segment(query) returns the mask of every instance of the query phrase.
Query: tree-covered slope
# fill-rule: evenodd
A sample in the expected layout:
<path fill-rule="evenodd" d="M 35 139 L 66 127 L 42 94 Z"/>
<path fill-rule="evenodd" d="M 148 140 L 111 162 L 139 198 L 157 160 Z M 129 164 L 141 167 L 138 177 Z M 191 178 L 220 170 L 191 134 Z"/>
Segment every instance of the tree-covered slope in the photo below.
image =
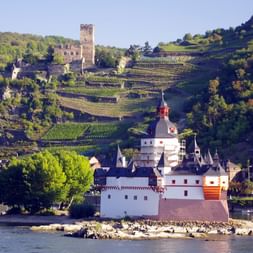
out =
<path fill-rule="evenodd" d="M 210 80 L 206 79 L 205 81 L 207 84 L 200 93 L 194 95 L 187 107 L 188 117 L 188 126 L 199 134 L 200 140 L 205 147 L 210 147 L 214 150 L 216 147 L 224 155 L 228 156 L 238 161 L 245 161 L 250 157 L 253 147 L 253 54 L 253 19 L 233 29 L 222 30 L 221 35 L 224 42 L 220 47 L 226 45 L 225 50 L 221 52 L 215 51 L 208 55 L 207 59 L 212 59 L 216 61 L 219 66 L 216 77 Z"/>
<path fill-rule="evenodd" d="M 78 43 L 78 42 L 71 39 L 67 39 L 63 37 L 57 36 L 40 36 L 29 34 L 23 34 L 7 32 L 0 32 L 0 69 L 3 69 L 7 64 L 12 62 L 16 59 L 22 57 L 26 55 L 31 54 L 40 58 L 46 55 L 49 46 L 53 46 L 57 44 Z"/>

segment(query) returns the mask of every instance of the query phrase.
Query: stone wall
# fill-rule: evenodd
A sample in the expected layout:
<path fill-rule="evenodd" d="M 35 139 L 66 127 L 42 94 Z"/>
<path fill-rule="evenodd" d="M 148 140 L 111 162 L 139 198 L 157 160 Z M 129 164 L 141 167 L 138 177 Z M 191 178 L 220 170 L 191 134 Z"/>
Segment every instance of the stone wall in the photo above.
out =
<path fill-rule="evenodd" d="M 58 94 L 65 97 L 76 98 L 82 98 L 89 101 L 94 102 L 111 103 L 117 103 L 119 99 L 119 97 L 112 96 L 108 97 L 102 96 L 95 96 L 83 94 L 73 93 L 61 91 L 57 91 L 57 95 Z"/>
<path fill-rule="evenodd" d="M 181 221 L 193 221 L 228 222 L 229 216 L 228 206 L 226 200 L 189 200 L 167 199 L 160 199 L 159 204 L 159 215 L 158 219 L 162 220 Z"/>
<path fill-rule="evenodd" d="M 94 87 L 104 87 L 119 88 L 124 89 L 124 82 L 120 83 L 107 82 L 93 81 L 86 81 L 85 85 L 87 86 Z"/>
<path fill-rule="evenodd" d="M 67 45 L 59 45 L 54 48 L 54 52 L 58 54 L 63 56 L 64 58 L 64 62 L 65 64 L 70 63 L 74 61 L 80 60 L 78 61 L 80 61 L 82 57 L 81 53 L 81 49 L 79 45 L 73 45 L 69 44 Z"/>

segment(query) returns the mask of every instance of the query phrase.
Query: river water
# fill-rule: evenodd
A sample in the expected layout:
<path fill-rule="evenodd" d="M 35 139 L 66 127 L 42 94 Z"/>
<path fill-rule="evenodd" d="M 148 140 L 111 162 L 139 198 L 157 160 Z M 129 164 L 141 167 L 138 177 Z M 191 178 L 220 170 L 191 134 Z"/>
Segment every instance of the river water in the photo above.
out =
<path fill-rule="evenodd" d="M 0 226 L 0 253 L 253 253 L 253 237 L 225 236 L 220 236 L 215 238 L 215 240 L 210 239 L 207 241 L 203 239 L 173 239 L 133 241 L 103 240 L 97 240 L 81 239 L 65 237 L 60 233 L 51 233 L 33 232 L 29 230 L 29 228 L 22 227 Z"/>

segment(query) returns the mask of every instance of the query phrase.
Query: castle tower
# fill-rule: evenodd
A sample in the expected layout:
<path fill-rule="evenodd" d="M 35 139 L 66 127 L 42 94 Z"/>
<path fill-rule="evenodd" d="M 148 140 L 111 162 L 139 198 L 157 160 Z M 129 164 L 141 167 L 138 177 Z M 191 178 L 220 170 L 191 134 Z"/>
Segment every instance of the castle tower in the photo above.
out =
<path fill-rule="evenodd" d="M 94 65 L 95 63 L 95 52 L 94 25 L 90 24 L 81 24 L 80 27 L 80 39 L 81 53 L 82 57 L 84 60 L 84 68 L 90 67 Z"/>
<path fill-rule="evenodd" d="M 178 135 L 176 126 L 170 121 L 169 116 L 169 107 L 164 98 L 164 93 L 162 92 L 160 101 L 157 107 L 157 117 L 148 127 L 146 135 L 141 139 L 141 148 L 139 156 L 138 165 L 141 166 L 153 167 L 157 167 L 162 154 L 164 153 L 163 158 L 168 166 L 168 170 L 175 166 L 179 163 L 180 149 L 180 144 L 178 139 Z"/>

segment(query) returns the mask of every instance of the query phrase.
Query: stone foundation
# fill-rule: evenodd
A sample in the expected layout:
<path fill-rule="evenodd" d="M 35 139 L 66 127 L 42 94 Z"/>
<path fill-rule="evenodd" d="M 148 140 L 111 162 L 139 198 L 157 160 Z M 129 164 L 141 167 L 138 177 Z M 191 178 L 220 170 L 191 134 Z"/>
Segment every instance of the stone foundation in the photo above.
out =
<path fill-rule="evenodd" d="M 177 200 L 179 199 L 171 200 L 161 199 L 159 202 L 159 213 L 158 220 L 185 221 L 207 221 L 214 222 L 212 221 L 221 222 L 228 222 L 229 216 L 228 206 L 226 200 L 208 200 L 210 201 L 202 200 Z"/>

